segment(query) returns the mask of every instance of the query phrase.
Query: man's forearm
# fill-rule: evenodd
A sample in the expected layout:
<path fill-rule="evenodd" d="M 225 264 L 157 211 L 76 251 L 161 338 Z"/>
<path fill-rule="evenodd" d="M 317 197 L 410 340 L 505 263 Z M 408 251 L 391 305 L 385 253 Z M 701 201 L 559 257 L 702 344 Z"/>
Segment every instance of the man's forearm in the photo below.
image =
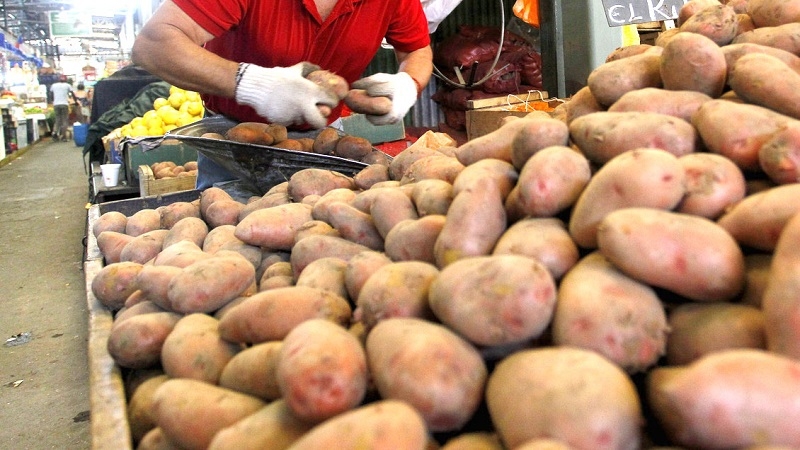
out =
<path fill-rule="evenodd" d="M 431 77 L 433 67 L 432 60 L 432 50 L 429 46 L 422 48 L 409 53 L 396 52 L 399 63 L 399 71 L 406 72 L 424 89 Z"/>

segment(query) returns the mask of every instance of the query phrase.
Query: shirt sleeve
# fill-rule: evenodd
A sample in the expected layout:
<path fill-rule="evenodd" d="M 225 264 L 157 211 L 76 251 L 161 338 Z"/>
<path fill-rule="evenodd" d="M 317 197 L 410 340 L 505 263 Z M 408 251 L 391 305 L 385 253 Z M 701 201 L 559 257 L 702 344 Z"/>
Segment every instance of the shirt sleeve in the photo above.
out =
<path fill-rule="evenodd" d="M 430 45 L 430 36 L 428 30 L 427 20 L 423 10 L 420 0 L 397 0 L 397 12 L 389 25 L 386 37 L 387 42 L 396 49 L 403 52 L 410 52 L 421 48 Z"/>
<path fill-rule="evenodd" d="M 248 7 L 250 0 L 220 0 L 212 2 L 200 0 L 173 0 L 174 3 L 199 25 L 217 38 L 239 23 Z"/>

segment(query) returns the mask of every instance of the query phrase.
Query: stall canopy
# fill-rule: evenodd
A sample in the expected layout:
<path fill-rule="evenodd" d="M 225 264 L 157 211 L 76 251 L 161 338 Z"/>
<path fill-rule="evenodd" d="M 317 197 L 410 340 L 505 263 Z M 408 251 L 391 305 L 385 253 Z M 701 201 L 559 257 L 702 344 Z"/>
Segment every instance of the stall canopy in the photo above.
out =
<path fill-rule="evenodd" d="M 40 67 L 43 65 L 43 61 L 39 58 L 35 56 L 24 53 L 19 47 L 19 43 L 13 42 L 9 42 L 6 37 L 5 33 L 0 33 L 0 49 L 1 49 L 7 52 L 12 56 L 16 56 L 18 58 L 22 60 L 26 60 L 37 66 L 35 67 Z"/>

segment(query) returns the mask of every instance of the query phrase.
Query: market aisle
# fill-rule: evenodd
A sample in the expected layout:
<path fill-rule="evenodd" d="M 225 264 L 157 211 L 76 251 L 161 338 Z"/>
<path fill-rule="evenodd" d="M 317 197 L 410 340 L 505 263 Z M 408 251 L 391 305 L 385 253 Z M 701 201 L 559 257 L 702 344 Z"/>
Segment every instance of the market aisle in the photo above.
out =
<path fill-rule="evenodd" d="M 0 349 L 0 449 L 88 449 L 90 445 L 87 345 L 87 310 L 84 275 L 82 270 L 83 248 L 82 240 L 85 233 L 88 186 L 80 148 L 73 141 L 54 143 L 47 137 L 0 169 L 0 308 L 0 331 L 4 344 Z M 31 332 L 31 341 L 9 347 L 5 341 L 20 333 Z"/>

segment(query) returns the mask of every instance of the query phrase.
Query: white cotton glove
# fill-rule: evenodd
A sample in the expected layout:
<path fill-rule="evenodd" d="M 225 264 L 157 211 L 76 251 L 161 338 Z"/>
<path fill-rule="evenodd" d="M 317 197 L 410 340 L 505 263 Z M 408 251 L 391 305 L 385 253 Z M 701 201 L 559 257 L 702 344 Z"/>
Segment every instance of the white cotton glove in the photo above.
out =
<path fill-rule="evenodd" d="M 236 103 L 253 107 L 256 112 L 270 122 L 286 126 L 307 124 L 316 129 L 323 128 L 327 125 L 327 119 L 317 106 L 324 105 L 332 109 L 340 102 L 336 95 L 304 77 L 313 71 L 320 70 L 319 66 L 306 62 L 302 62 L 289 67 L 266 68 L 253 64 L 241 65 L 235 93 Z"/>
<path fill-rule="evenodd" d="M 394 123 L 402 120 L 409 110 L 416 102 L 418 95 L 417 84 L 411 76 L 404 72 L 400 72 L 396 74 L 380 73 L 355 81 L 350 87 L 357 89 L 364 89 L 368 95 L 373 97 L 382 96 L 388 97 L 392 102 L 392 109 L 388 114 L 382 115 L 367 115 L 366 118 L 375 125 L 382 125 Z"/>

